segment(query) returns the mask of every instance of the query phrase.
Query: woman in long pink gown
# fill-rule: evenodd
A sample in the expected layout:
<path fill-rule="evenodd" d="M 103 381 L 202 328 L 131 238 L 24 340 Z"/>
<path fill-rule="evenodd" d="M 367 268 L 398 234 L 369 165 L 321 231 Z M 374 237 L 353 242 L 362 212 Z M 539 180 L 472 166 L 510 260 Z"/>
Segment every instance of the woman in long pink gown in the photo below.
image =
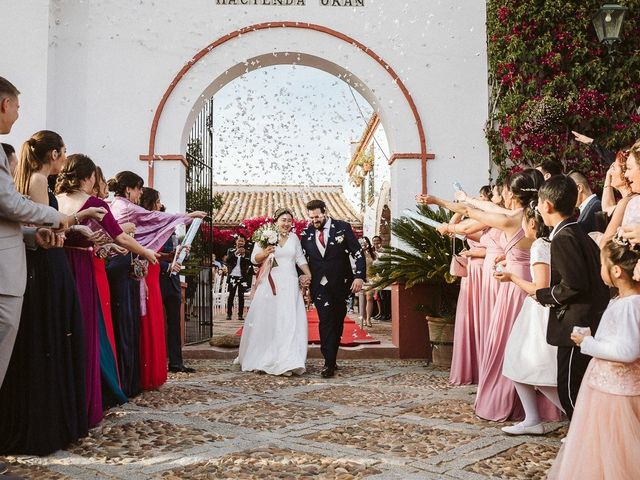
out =
<path fill-rule="evenodd" d="M 523 412 L 512 381 L 502 375 L 502 367 L 505 347 L 511 327 L 521 309 L 524 298 L 523 293 L 513 286 L 508 285 L 500 287 L 490 318 L 484 344 L 483 358 L 479 371 L 478 391 L 475 404 L 476 415 L 486 419 L 497 421 L 522 418 Z M 544 181 L 542 174 L 535 169 L 527 169 L 512 176 L 504 200 L 509 209 L 502 208 L 491 203 L 471 199 L 462 192 L 456 196 L 465 203 L 448 202 L 432 196 L 418 197 L 421 202 L 439 205 L 505 232 L 501 244 L 505 251 L 509 271 L 516 272 L 524 278 L 530 278 L 529 263 L 529 249 L 532 242 L 524 236 L 522 225 L 523 207 L 532 203 L 537 203 L 537 191 Z"/>
<path fill-rule="evenodd" d="M 505 348 L 512 325 L 521 309 L 527 294 L 514 284 L 509 283 L 502 286 L 497 295 L 488 326 L 486 348 L 481 367 L 481 373 L 475 405 L 476 414 L 482 418 L 498 421 L 503 421 L 513 417 L 520 417 L 523 413 L 513 382 L 502 375 L 502 369 Z M 523 249 L 518 246 L 519 242 L 524 238 L 524 230 L 520 229 L 511 239 L 507 240 L 506 235 L 501 236 L 506 258 L 506 270 L 530 282 L 530 256 L 529 243 Z"/>
<path fill-rule="evenodd" d="M 487 338 L 489 329 L 489 324 L 497 296 L 502 284 L 494 279 L 493 275 L 496 259 L 504 255 L 504 250 L 500 240 L 502 233 L 498 228 L 489 228 L 480 239 L 480 243 L 485 249 L 485 255 L 482 265 L 482 282 L 480 294 L 479 311 L 474 330 L 475 335 L 476 351 L 479 373 L 482 366 L 485 355 Z"/>
<path fill-rule="evenodd" d="M 479 242 L 468 238 L 469 250 L 467 268 L 467 276 L 462 278 L 456 311 L 456 318 L 452 361 L 450 375 L 450 382 L 455 385 L 475 384 L 478 380 L 478 360 L 476 340 L 477 336 L 475 332 L 481 310 L 480 306 L 484 257 L 484 249 Z"/>

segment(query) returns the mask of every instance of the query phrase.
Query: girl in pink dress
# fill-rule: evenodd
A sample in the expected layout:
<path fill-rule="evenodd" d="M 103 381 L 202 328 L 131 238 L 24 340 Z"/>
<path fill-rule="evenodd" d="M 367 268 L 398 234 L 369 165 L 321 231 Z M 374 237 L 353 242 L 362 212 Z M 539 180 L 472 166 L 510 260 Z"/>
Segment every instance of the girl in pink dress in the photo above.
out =
<path fill-rule="evenodd" d="M 640 283 L 633 276 L 640 255 L 630 249 L 626 242 L 616 237 L 603 246 L 601 276 L 605 283 L 618 289 L 620 295 L 611 301 L 603 315 L 595 337 L 588 331 L 574 331 L 570 338 L 581 348 L 581 352 L 593 357 L 582 381 L 568 435 L 548 475 L 551 480 L 577 479 L 584 480 L 599 480 L 603 479 L 632 480 L 640 478 L 640 457 L 632 450 L 640 444 Z"/>

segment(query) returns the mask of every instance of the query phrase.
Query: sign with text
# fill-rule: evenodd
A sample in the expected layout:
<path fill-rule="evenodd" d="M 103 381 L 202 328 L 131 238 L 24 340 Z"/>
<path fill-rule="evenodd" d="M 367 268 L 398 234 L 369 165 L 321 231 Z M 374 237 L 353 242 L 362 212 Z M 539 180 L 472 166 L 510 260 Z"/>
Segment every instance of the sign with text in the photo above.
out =
<path fill-rule="evenodd" d="M 309 0 L 216 0 L 216 5 L 228 5 L 251 6 L 305 6 Z M 352 7 L 365 7 L 365 0 L 317 0 L 321 6 Z"/>

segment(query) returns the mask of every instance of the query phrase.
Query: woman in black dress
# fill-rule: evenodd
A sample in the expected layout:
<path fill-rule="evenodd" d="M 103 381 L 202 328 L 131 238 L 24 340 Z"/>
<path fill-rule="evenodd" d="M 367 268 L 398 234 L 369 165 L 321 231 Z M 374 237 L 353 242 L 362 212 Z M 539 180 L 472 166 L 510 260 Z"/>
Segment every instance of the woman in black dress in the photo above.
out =
<path fill-rule="evenodd" d="M 27 250 L 27 282 L 18 334 L 6 376 L 0 391 L 0 454 L 24 454 L 47 455 L 87 435 L 87 417 L 85 403 L 85 370 L 82 319 L 74 280 L 62 248 L 39 249 Z M 64 141 L 58 134 L 50 131 L 42 131 L 33 135 L 23 146 L 15 177 L 17 189 L 33 200 L 57 208 L 57 201 L 47 184 L 47 175 L 58 173 L 66 160 Z M 88 216 L 101 216 L 100 208 L 84 214 Z"/>

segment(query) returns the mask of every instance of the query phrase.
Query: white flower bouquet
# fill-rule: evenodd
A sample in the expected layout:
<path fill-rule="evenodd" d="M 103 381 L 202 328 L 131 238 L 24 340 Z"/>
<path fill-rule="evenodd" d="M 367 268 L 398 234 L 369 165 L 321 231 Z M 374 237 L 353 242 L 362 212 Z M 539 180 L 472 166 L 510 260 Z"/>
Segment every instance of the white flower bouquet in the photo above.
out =
<path fill-rule="evenodd" d="M 264 224 L 253 233 L 252 239 L 255 243 L 260 245 L 264 249 L 270 246 L 276 246 L 278 242 L 279 233 L 275 224 L 269 222 Z M 271 263 L 271 267 L 277 266 L 277 263 L 273 254 L 270 255 Z"/>

